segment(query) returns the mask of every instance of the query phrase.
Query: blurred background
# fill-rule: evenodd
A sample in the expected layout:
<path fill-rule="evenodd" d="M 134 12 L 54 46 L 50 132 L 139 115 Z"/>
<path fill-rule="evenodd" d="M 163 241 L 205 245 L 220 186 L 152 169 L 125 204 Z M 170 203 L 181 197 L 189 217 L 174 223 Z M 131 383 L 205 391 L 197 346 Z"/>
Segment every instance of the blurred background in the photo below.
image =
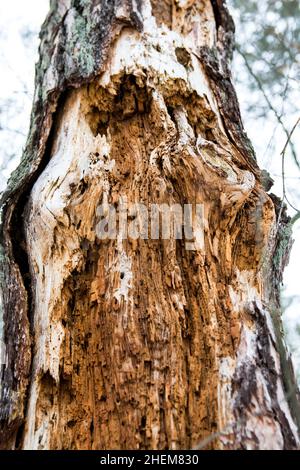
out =
<path fill-rule="evenodd" d="M 240 103 L 245 128 L 254 146 L 260 167 L 268 171 L 275 182 L 272 192 L 280 197 L 284 197 L 290 216 L 296 215 L 300 209 L 300 122 L 290 137 L 292 130 L 300 116 L 300 0 L 227 0 L 236 25 L 236 50 L 233 63 L 233 76 Z M 19 162 L 25 142 L 29 124 L 29 119 L 34 89 L 34 68 L 37 57 L 39 40 L 38 36 L 40 28 L 49 8 L 49 0 L 0 0 L 0 193 L 4 188 L 11 172 Z M 289 264 L 285 272 L 282 293 L 284 311 L 283 316 L 286 338 L 293 357 L 299 383 L 300 382 L 300 219 L 294 225 L 294 241 Z M 282 150 L 289 139 L 285 155 L 284 179 L 282 169 Z"/>

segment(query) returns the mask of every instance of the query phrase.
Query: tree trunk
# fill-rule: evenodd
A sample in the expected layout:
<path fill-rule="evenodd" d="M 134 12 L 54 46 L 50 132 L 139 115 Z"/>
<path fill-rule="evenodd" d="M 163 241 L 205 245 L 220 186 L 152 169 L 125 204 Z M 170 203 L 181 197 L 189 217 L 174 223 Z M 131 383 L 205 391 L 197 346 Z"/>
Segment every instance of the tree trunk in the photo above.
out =
<path fill-rule="evenodd" d="M 298 392 L 281 331 L 279 292 L 281 276 L 290 248 L 290 225 L 280 201 L 266 193 L 253 151 L 244 133 L 229 70 L 233 41 L 233 23 L 222 0 L 54 0 L 41 32 L 40 60 L 37 66 L 36 89 L 29 136 L 20 167 L 14 173 L 2 198 L 1 229 L 1 271 L 4 360 L 1 390 L 1 448 L 12 449 L 184 449 L 196 446 L 217 449 L 295 449 L 298 445 L 299 412 Z M 198 204 L 203 210 L 203 227 L 196 227 L 194 246 L 183 238 L 130 238 L 102 239 L 98 232 L 99 207 L 117 207 L 120 202 L 170 205 Z"/>

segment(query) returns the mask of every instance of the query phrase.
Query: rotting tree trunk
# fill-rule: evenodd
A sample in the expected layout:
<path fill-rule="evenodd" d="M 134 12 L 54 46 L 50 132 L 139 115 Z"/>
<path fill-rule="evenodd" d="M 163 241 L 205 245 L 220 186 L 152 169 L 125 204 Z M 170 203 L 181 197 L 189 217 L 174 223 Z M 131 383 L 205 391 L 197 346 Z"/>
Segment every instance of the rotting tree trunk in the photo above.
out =
<path fill-rule="evenodd" d="M 1 447 L 28 449 L 190 449 L 215 432 L 220 434 L 207 445 L 215 449 L 294 449 L 298 447 L 299 408 L 294 377 L 281 334 L 279 288 L 290 245 L 289 222 L 285 217 L 277 221 L 278 201 L 266 193 L 253 151 L 244 133 L 229 69 L 233 40 L 233 24 L 222 0 L 111 0 L 55 0 L 43 27 L 30 134 L 20 167 L 16 170 L 2 199 L 1 251 L 3 338 L 6 349 L 6 363 L 2 368 L 1 401 Z M 204 243 L 197 251 L 186 250 L 184 240 L 102 240 L 97 237 L 96 224 L 98 203 L 117 204 L 120 199 L 147 204 L 202 203 L 205 212 Z"/>

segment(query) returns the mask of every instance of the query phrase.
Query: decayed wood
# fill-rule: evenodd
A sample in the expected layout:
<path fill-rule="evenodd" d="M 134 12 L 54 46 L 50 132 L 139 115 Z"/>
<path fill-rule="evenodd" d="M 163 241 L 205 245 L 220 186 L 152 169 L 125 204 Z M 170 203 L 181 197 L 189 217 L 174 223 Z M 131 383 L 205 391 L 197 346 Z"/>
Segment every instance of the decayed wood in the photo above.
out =
<path fill-rule="evenodd" d="M 37 70 L 37 89 L 30 134 L 22 162 L 2 200 L 1 280 L 7 364 L 3 369 L 1 395 L 1 444 L 2 448 L 83 449 L 191 448 L 213 432 L 227 432 L 210 444 L 214 449 L 297 448 L 299 415 L 293 371 L 286 368 L 286 354 L 280 331 L 278 292 L 281 272 L 289 249 L 288 220 L 282 221 L 278 232 L 276 205 L 264 190 L 251 146 L 244 134 L 235 93 L 230 80 L 229 62 L 232 51 L 233 24 L 222 1 L 80 1 L 55 1 L 42 30 L 41 58 Z M 98 204 L 117 204 L 121 199 L 146 204 L 202 203 L 205 215 L 204 244 L 198 251 L 188 251 L 183 240 L 99 240 L 96 229 Z"/>

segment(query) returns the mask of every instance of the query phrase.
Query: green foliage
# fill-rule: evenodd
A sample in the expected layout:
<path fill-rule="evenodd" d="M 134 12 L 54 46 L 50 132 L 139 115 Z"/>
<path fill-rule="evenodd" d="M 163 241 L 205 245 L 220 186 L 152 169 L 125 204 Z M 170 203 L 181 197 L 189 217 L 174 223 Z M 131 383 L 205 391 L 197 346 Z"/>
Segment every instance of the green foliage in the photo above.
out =
<path fill-rule="evenodd" d="M 261 2 L 257 0 L 229 0 L 229 4 L 233 10 L 237 27 L 236 39 L 238 48 L 246 59 L 253 72 L 276 106 L 281 102 L 282 98 L 289 102 L 289 112 L 294 112 L 299 103 L 294 103 L 291 96 L 300 78 L 300 0 L 265 0 Z M 264 100 L 259 100 L 249 108 L 249 112 L 256 112 L 259 116 L 266 115 L 270 109 Z M 252 91 L 257 91 L 257 81 L 249 75 L 248 84 Z"/>

